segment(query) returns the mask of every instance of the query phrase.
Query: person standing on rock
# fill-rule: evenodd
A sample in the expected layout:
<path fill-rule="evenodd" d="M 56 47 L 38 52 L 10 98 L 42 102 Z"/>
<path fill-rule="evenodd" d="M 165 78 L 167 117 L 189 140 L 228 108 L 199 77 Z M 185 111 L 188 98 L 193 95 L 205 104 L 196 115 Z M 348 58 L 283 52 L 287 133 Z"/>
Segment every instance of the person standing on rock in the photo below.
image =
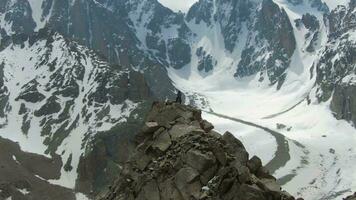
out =
<path fill-rule="evenodd" d="M 176 99 L 176 103 L 182 104 L 182 92 L 178 90 Z"/>

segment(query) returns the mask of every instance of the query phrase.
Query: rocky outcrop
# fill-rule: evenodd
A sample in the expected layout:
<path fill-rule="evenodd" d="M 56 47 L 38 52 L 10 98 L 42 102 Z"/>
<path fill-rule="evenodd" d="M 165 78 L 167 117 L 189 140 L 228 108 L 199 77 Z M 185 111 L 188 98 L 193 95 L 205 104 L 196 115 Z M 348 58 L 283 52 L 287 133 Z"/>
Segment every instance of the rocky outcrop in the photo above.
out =
<path fill-rule="evenodd" d="M 355 195 L 352 195 L 344 199 L 345 200 L 356 200 L 356 193 L 353 194 Z"/>
<path fill-rule="evenodd" d="M 0 137 L 0 199 L 2 200 L 6 199 L 23 200 L 31 199 L 54 200 L 75 200 L 75 193 L 73 190 L 52 184 L 47 180 L 57 179 L 61 174 L 61 168 L 62 164 L 60 156 L 57 155 L 52 158 L 45 157 L 45 156 L 22 151 L 18 143 Z"/>
<path fill-rule="evenodd" d="M 98 197 L 99 200 L 126 200 L 135 199 L 160 200 L 173 199 L 177 200 L 192 199 L 233 199 L 252 200 L 275 199 L 295 199 L 291 196 L 282 191 L 275 178 L 263 167 L 260 159 L 255 156 L 251 158 L 242 143 L 229 132 L 221 135 L 213 130 L 213 125 L 201 118 L 201 111 L 188 106 L 172 103 L 161 103 L 155 102 L 147 118 L 147 121 L 136 138 L 137 146 L 135 151 L 129 160 L 124 166 L 120 175 L 108 191 Z"/>
<path fill-rule="evenodd" d="M 356 119 L 355 115 L 356 111 L 355 80 L 356 48 L 356 41 L 352 36 L 356 29 L 356 1 L 352 0 L 348 6 L 340 6 L 333 10 L 326 19 L 329 24 L 330 40 L 322 53 L 321 57 L 316 66 L 316 75 L 318 87 L 317 96 L 320 101 L 327 101 L 331 99 L 331 109 L 336 117 L 336 118 L 345 120 L 356 123 Z"/>
<path fill-rule="evenodd" d="M 284 9 L 279 7 L 277 4 L 270 0 L 263 0 L 259 8 L 256 12 L 256 19 L 251 22 L 252 32 L 248 37 L 246 46 L 242 53 L 241 60 L 237 66 L 235 77 L 241 77 L 250 76 L 255 74 L 259 74 L 259 81 L 261 82 L 268 78 L 270 83 L 273 84 L 278 83 L 278 88 L 280 88 L 284 81 L 286 75 L 285 72 L 289 65 L 293 54 L 296 48 L 296 42 L 292 26 L 287 14 Z M 270 56 L 265 56 L 269 50 L 273 52 Z"/>

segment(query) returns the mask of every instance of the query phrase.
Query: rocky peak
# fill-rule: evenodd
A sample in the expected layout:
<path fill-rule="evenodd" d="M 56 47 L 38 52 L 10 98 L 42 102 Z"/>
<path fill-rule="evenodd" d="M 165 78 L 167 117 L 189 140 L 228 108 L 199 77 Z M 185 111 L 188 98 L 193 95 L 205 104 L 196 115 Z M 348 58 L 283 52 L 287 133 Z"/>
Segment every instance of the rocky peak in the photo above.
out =
<path fill-rule="evenodd" d="M 206 23 L 207 25 L 211 25 L 212 21 L 212 17 L 214 10 L 214 1 L 212 0 L 200 0 L 200 1 L 194 4 L 189 10 L 187 14 L 186 19 L 188 22 L 192 21 L 194 18 L 194 22 L 197 24 L 198 24 L 202 21 Z"/>
<path fill-rule="evenodd" d="M 26 0 L 17 0 L 13 1 L 7 0 L 3 0 L 0 4 L 0 17 L 2 20 L 0 18 L 0 22 L 2 21 L 3 27 L 0 27 L 0 32 L 21 33 L 31 33 L 36 26 L 36 24 L 33 19 L 32 16 L 32 10 L 31 10 L 29 2 Z"/>
<path fill-rule="evenodd" d="M 339 6 L 330 13 L 327 18 L 329 23 L 329 29 L 331 36 L 336 36 L 346 32 L 354 28 L 356 24 L 356 11 L 355 13 L 356 2 L 355 0 L 351 0 L 348 6 Z"/>
<path fill-rule="evenodd" d="M 293 197 L 282 191 L 275 178 L 263 167 L 260 159 L 254 155 L 251 159 L 242 143 L 229 132 L 221 135 L 213 130 L 213 125 L 202 119 L 200 110 L 191 107 L 169 102 L 165 103 L 156 102 L 149 113 L 145 125 L 137 135 L 137 148 L 127 163 L 123 168 L 122 172 L 108 191 L 97 198 L 101 200 L 118 200 L 145 199 L 160 200 L 173 199 L 177 200 L 192 199 L 236 199 L 249 200 L 254 199 L 258 200 L 271 199 L 294 199 Z"/>
<path fill-rule="evenodd" d="M 271 0 L 264 0 L 256 12 L 256 16 L 251 23 L 250 34 L 248 35 L 247 42 L 245 49 L 242 51 L 241 60 L 238 64 L 236 73 L 235 74 L 236 77 L 243 77 L 258 74 L 260 76 L 259 81 L 263 81 L 267 78 L 273 84 L 278 83 L 277 88 L 280 88 L 284 81 L 286 75 L 285 71 L 289 66 L 293 54 L 296 48 L 296 42 L 292 26 L 288 16 L 284 9 L 279 7 L 278 5 Z M 267 57 L 268 52 L 274 52 Z"/>
<path fill-rule="evenodd" d="M 262 6 L 260 15 L 258 23 L 255 28 L 261 28 L 260 33 L 264 35 L 268 41 L 271 41 L 282 48 L 289 57 L 293 54 L 295 49 L 296 43 L 294 36 L 292 27 L 287 14 L 284 9 L 281 8 L 271 0 L 263 0 Z M 277 26 L 279 28 L 274 28 L 273 26 Z"/>
<path fill-rule="evenodd" d="M 322 53 L 319 61 L 316 66 L 317 68 L 317 79 L 318 89 L 317 96 L 320 101 L 328 101 L 331 97 L 331 104 L 330 106 L 336 118 L 340 119 L 344 119 L 353 123 L 356 124 L 356 118 L 355 114 L 356 110 L 355 104 L 356 100 L 355 92 L 356 90 L 356 86 L 355 82 L 356 78 L 355 72 L 356 54 L 355 49 L 356 41 L 353 35 L 356 29 L 355 27 L 356 23 L 355 0 L 352 0 L 348 6 L 339 6 L 331 12 L 326 19 L 329 25 L 329 42 Z"/>

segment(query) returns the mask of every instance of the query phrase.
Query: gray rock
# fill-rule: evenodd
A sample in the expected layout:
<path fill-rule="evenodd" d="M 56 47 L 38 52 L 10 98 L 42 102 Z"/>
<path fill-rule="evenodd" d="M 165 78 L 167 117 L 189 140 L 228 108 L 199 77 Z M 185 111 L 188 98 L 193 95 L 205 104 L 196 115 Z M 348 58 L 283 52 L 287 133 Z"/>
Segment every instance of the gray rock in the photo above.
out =
<path fill-rule="evenodd" d="M 160 113 L 170 117 L 166 112 L 168 109 L 177 114 L 185 120 L 160 121 L 164 124 L 171 122 L 172 130 L 166 130 L 162 129 L 149 136 L 145 137 L 137 147 L 137 152 L 123 168 L 122 172 L 115 183 L 105 195 L 100 197 L 99 200 L 107 200 L 128 199 L 138 194 L 138 199 L 186 200 L 192 199 L 197 200 L 209 199 L 224 200 L 278 200 L 285 199 L 286 195 L 280 191 L 280 186 L 276 183 L 276 179 L 265 171 L 257 157 L 252 158 L 248 163 L 248 154 L 243 146 L 243 144 L 230 133 L 225 133 L 223 137 L 217 135 L 211 130 L 207 133 L 199 127 L 192 125 L 197 122 L 202 123 L 199 113 L 194 109 L 171 103 L 161 104 L 159 103 L 153 107 L 153 115 Z M 254 170 L 258 174 L 251 173 L 249 167 Z M 174 135 L 174 139 L 170 140 L 169 135 Z M 124 182 L 129 178 L 130 182 Z M 160 117 L 155 116 L 156 120 Z"/>
<path fill-rule="evenodd" d="M 200 181 L 201 181 L 203 185 L 205 185 L 214 177 L 216 173 L 218 168 L 217 165 L 215 165 L 211 167 L 203 172 L 200 176 Z"/>
<path fill-rule="evenodd" d="M 242 184 L 247 182 L 250 181 L 250 171 L 247 166 L 242 165 L 240 162 L 236 161 L 233 163 L 233 167 L 237 169 L 238 175 L 238 179 L 241 184 L 242 182 Z"/>
<path fill-rule="evenodd" d="M 161 193 L 162 200 L 184 200 L 184 199 L 179 191 L 176 186 L 173 180 L 172 179 L 168 179 L 164 181 L 160 183 L 159 182 L 159 186 Z"/>
<path fill-rule="evenodd" d="M 212 151 L 214 155 L 219 162 L 222 166 L 225 166 L 227 162 L 227 157 L 225 152 L 222 147 L 216 146 L 212 148 Z"/>
<path fill-rule="evenodd" d="M 141 131 L 143 132 L 141 133 L 147 134 L 151 134 L 158 130 L 160 127 L 158 123 L 156 122 L 146 122 L 144 126 Z"/>
<path fill-rule="evenodd" d="M 264 192 L 256 185 L 252 185 L 242 184 L 238 191 L 236 192 L 237 196 L 240 196 L 240 199 L 243 200 L 264 200 L 268 199 L 264 196 Z"/>
<path fill-rule="evenodd" d="M 213 131 L 209 131 L 207 134 L 216 138 L 221 138 L 222 137 L 221 134 L 218 133 L 218 132 L 211 130 Z"/>
<path fill-rule="evenodd" d="M 203 130 L 207 133 L 214 129 L 214 126 L 209 122 L 205 120 L 204 119 L 201 123 L 201 126 Z"/>
<path fill-rule="evenodd" d="M 142 189 L 137 198 L 137 200 L 160 200 L 160 194 L 158 186 L 156 182 L 157 181 L 151 180 L 153 181 L 148 182 Z"/>
<path fill-rule="evenodd" d="M 223 134 L 222 138 L 226 143 L 227 145 L 232 151 L 236 149 L 241 148 L 245 149 L 245 148 L 241 141 L 237 139 L 237 138 L 233 136 L 233 134 L 227 131 Z"/>
<path fill-rule="evenodd" d="M 203 172 L 208 169 L 213 165 L 215 164 L 216 160 L 212 153 L 211 152 L 203 153 L 197 150 L 192 150 L 189 150 L 186 154 L 185 162 L 190 166 L 195 169 L 199 171 L 199 172 Z"/>
<path fill-rule="evenodd" d="M 175 182 L 178 183 L 178 182 L 180 183 L 176 185 L 181 185 L 193 182 L 195 180 L 199 177 L 199 172 L 197 170 L 190 167 L 186 167 L 179 170 L 176 175 Z"/>
<path fill-rule="evenodd" d="M 135 161 L 136 165 L 140 170 L 144 170 L 151 161 L 151 158 L 147 155 L 140 151 L 138 152 L 133 156 L 133 160 Z"/>
<path fill-rule="evenodd" d="M 164 152 L 170 147 L 172 143 L 171 138 L 168 132 L 166 131 L 163 132 L 158 136 L 157 137 L 154 141 L 152 145 L 153 148 L 156 149 L 160 150 L 160 151 Z"/>
<path fill-rule="evenodd" d="M 261 159 L 256 156 L 253 156 L 247 163 L 247 165 L 251 172 L 256 174 L 261 167 L 262 167 L 262 163 Z"/>
<path fill-rule="evenodd" d="M 176 141 L 178 138 L 188 134 L 195 130 L 200 130 L 197 127 L 184 124 L 176 124 L 169 130 L 169 134 L 171 135 L 173 141 Z"/>
<path fill-rule="evenodd" d="M 260 182 L 263 186 L 263 189 L 267 191 L 270 191 L 274 193 L 278 193 L 277 194 L 281 192 L 281 189 L 280 185 L 278 185 L 275 179 L 261 179 Z"/>
<path fill-rule="evenodd" d="M 356 200 L 356 193 L 352 194 L 354 195 L 349 196 L 343 200 Z"/>

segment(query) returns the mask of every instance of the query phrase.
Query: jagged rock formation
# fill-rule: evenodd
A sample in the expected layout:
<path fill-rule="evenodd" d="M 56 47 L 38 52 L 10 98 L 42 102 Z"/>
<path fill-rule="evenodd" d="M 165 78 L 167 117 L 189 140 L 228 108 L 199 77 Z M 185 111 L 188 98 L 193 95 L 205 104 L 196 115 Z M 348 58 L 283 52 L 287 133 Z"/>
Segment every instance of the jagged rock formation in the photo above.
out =
<path fill-rule="evenodd" d="M 343 200 L 356 200 L 356 192 L 355 194 L 348 197 Z"/>
<path fill-rule="evenodd" d="M 331 100 L 331 109 L 337 118 L 356 123 L 355 34 L 355 0 L 351 0 L 349 6 L 341 6 L 330 12 L 326 4 L 319 0 L 290 0 L 283 5 L 273 0 L 201 0 L 192 7 L 187 14 L 176 13 L 163 6 L 156 0 L 1 0 L 0 4 L 0 130 L 4 130 L 10 126 L 16 127 L 15 134 L 37 141 L 44 142 L 46 147 L 42 153 L 61 156 L 63 163 L 61 173 L 77 179 L 75 186 L 77 190 L 87 194 L 99 192 L 120 170 L 120 165 L 127 159 L 126 150 L 131 148 L 130 139 L 143 122 L 142 118 L 152 98 L 164 99 L 173 97 L 174 87 L 166 71 L 175 72 L 172 68 L 188 70 L 195 68 L 203 77 L 208 76 L 221 69 L 232 69 L 229 76 L 234 76 L 238 80 L 253 77 L 257 81 L 282 87 L 295 58 L 300 59 L 297 54 L 300 49 L 315 57 L 312 76 L 316 78 L 317 96 L 321 102 Z M 298 9 L 301 19 L 293 19 L 288 10 L 301 6 L 307 9 Z M 196 94 L 192 94 L 190 101 L 204 101 L 205 106 L 210 103 Z M 71 136 L 75 137 L 81 145 L 70 144 Z M 11 59 L 18 55 L 20 59 Z"/>
<path fill-rule="evenodd" d="M 317 65 L 317 73 L 318 95 L 320 101 L 328 101 L 331 97 L 331 109 L 335 114 L 336 118 L 347 120 L 356 124 L 356 106 L 355 86 L 356 80 L 355 70 L 356 58 L 356 51 L 355 49 L 356 43 L 354 39 L 354 35 L 356 28 L 356 0 L 351 0 L 348 6 L 339 6 L 329 14 L 326 19 L 329 24 L 330 40 L 321 55 L 321 58 Z"/>
<path fill-rule="evenodd" d="M 118 164 L 125 161 L 125 152 L 120 149 L 127 147 L 131 136 L 129 133 L 138 129 L 143 121 L 142 117 L 149 105 L 151 93 L 146 81 L 141 73 L 116 65 L 111 65 L 95 52 L 87 48 L 65 38 L 60 34 L 47 29 L 42 29 L 36 34 L 17 34 L 10 37 L 2 38 L 0 56 L 0 122 L 1 134 L 13 134 L 17 132 L 37 144 L 33 149 L 39 149 L 42 144 L 44 148 L 42 153 L 38 150 L 34 152 L 54 157 L 60 156 L 63 164 L 59 164 L 59 176 L 51 177 L 51 179 L 59 179 L 69 175 L 73 177 L 70 188 L 75 186 L 77 190 L 87 193 L 94 191 L 111 182 L 110 175 L 118 173 Z M 100 165 L 90 165 L 89 163 L 100 158 Z M 121 129 L 118 131 L 110 132 L 116 129 Z"/>
<path fill-rule="evenodd" d="M 172 199 L 177 200 L 182 199 L 236 199 L 249 200 L 278 199 L 294 199 L 293 197 L 282 191 L 275 178 L 263 167 L 260 159 L 255 156 L 249 159 L 249 155 L 241 142 L 228 132 L 221 136 L 213 130 L 213 125 L 201 118 L 201 111 L 188 106 L 181 105 L 174 103 L 160 103 L 156 102 L 148 115 L 146 124 L 137 136 L 137 146 L 135 152 L 123 168 L 122 172 L 107 193 L 97 197 L 101 200 L 128 200 L 132 199 L 163 200 Z"/>

